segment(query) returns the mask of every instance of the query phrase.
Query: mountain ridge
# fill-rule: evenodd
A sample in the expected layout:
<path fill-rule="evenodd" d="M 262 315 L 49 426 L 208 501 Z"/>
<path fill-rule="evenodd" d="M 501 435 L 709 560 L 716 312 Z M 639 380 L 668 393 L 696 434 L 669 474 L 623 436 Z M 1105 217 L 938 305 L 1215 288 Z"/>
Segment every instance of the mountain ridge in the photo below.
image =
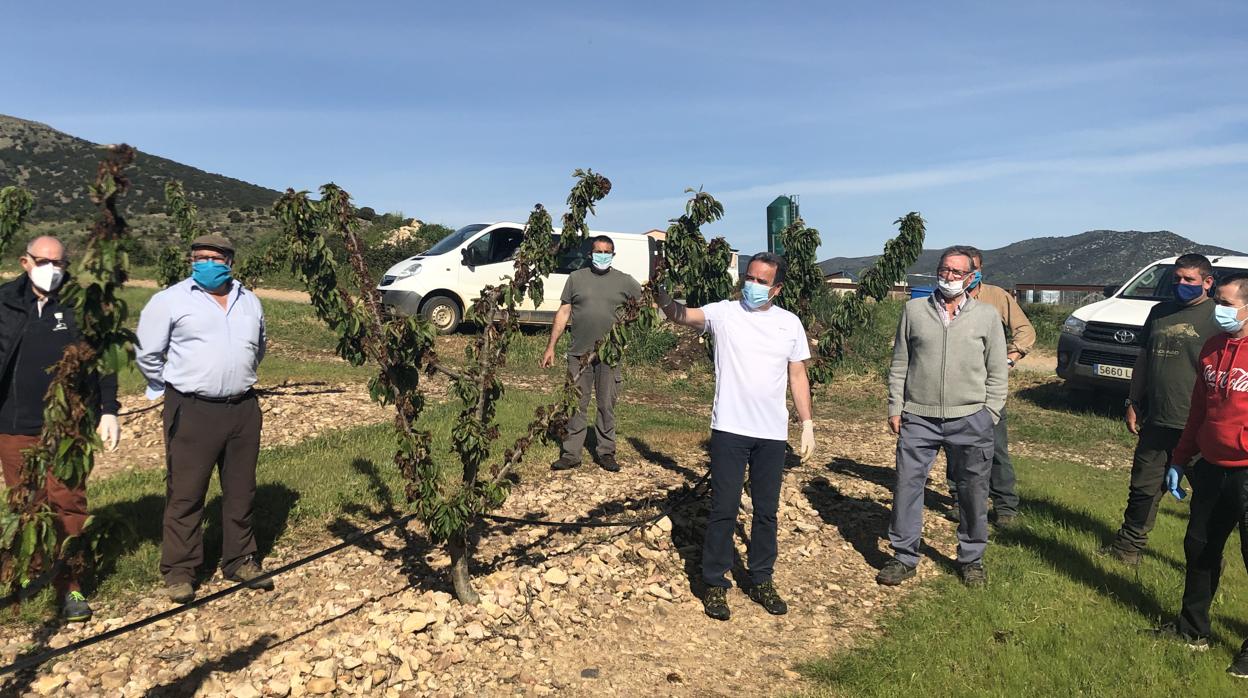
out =
<path fill-rule="evenodd" d="M 93 179 L 102 154 L 101 146 L 36 121 L 0 114 L 0 186 L 14 184 L 29 190 L 35 197 L 35 207 L 31 214 L 31 222 L 62 221 L 91 215 L 95 209 L 89 199 L 87 186 Z M 213 173 L 140 150 L 133 166 L 126 170 L 132 185 L 122 203 L 126 214 L 157 213 L 164 211 L 164 183 L 172 179 L 182 180 L 191 201 L 206 212 L 247 211 L 266 214 L 281 192 L 225 175 Z"/>
<path fill-rule="evenodd" d="M 1160 258 L 1195 252 L 1211 257 L 1222 255 L 1241 255 L 1245 253 L 1211 245 L 1203 245 L 1171 231 L 1122 231 L 1099 229 L 1068 236 L 1045 236 L 1025 239 L 994 249 L 983 249 L 985 276 L 991 283 L 1008 287 L 1018 283 L 1041 283 L 1103 285 L 1120 283 L 1147 264 Z M 917 261 L 906 270 L 908 275 L 922 275 L 910 278 L 911 285 L 930 285 L 942 249 L 924 249 Z M 858 257 L 834 257 L 818 262 L 825 276 L 838 271 L 847 271 L 856 276 L 872 264 L 878 255 Z"/>

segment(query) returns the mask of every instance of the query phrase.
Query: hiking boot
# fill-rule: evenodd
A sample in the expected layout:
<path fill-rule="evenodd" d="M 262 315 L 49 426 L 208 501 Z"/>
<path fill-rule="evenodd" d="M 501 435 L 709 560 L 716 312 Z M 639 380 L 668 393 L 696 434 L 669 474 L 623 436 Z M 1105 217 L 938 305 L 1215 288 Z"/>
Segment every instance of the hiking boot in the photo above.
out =
<path fill-rule="evenodd" d="M 878 584 L 890 586 L 896 586 L 916 575 L 916 568 L 908 566 L 896 559 L 893 559 L 888 561 L 875 577 Z"/>
<path fill-rule="evenodd" d="M 1248 678 L 1248 641 L 1246 641 L 1231 663 L 1226 670 L 1227 673 L 1237 678 Z"/>
<path fill-rule="evenodd" d="M 569 460 L 565 457 L 561 457 L 553 463 L 552 463 L 550 467 L 552 471 L 564 471 L 573 469 L 578 467 L 582 464 L 579 461 L 575 462 Z"/>
<path fill-rule="evenodd" d="M 1017 515 L 1013 513 L 1006 513 L 1002 512 L 995 515 L 993 522 L 996 528 L 1001 529 L 1009 528 L 1015 524 L 1017 519 Z"/>
<path fill-rule="evenodd" d="M 1180 631 L 1176 622 L 1168 622 L 1156 628 L 1148 629 L 1149 633 L 1160 639 L 1182 642 L 1189 649 L 1200 652 L 1208 650 L 1211 646 L 1208 638 L 1190 636 Z M 1236 664 L 1244 653 L 1242 650 L 1236 658 Z"/>
<path fill-rule="evenodd" d="M 92 618 L 93 612 L 86 599 L 81 592 L 75 590 L 68 593 L 63 601 L 62 618 L 67 622 L 84 622 Z"/>
<path fill-rule="evenodd" d="M 787 613 L 788 609 L 786 602 L 782 599 L 776 590 L 773 582 L 769 581 L 764 583 L 752 586 L 748 591 L 749 598 L 758 603 L 771 615 L 783 615 Z"/>
<path fill-rule="evenodd" d="M 168 583 L 164 589 L 164 593 L 170 601 L 180 604 L 190 603 L 195 597 L 195 592 L 190 582 Z"/>
<path fill-rule="evenodd" d="M 726 621 L 730 619 L 731 613 L 726 600 L 726 589 L 722 587 L 713 586 L 708 587 L 702 599 L 706 615 L 713 619 L 717 620 Z"/>
<path fill-rule="evenodd" d="M 602 469 L 609 472 L 620 472 L 620 467 L 616 460 L 614 455 L 609 454 L 607 455 L 600 456 L 599 460 L 599 464 Z"/>
<path fill-rule="evenodd" d="M 272 578 L 267 578 L 260 581 L 252 581 L 264 574 L 264 572 L 258 564 L 253 560 L 249 560 L 238 567 L 233 574 L 224 576 L 229 581 L 244 583 L 248 588 L 269 591 L 274 590 L 274 583 Z"/>
<path fill-rule="evenodd" d="M 987 582 L 987 577 L 986 572 L 982 564 L 977 562 L 962 565 L 959 570 L 959 575 L 962 581 L 966 586 L 976 588 L 985 586 Z"/>
<path fill-rule="evenodd" d="M 1096 554 L 1105 557 L 1109 557 L 1129 566 L 1135 566 L 1139 565 L 1141 558 L 1141 553 L 1137 551 L 1125 551 L 1112 544 L 1101 547 L 1096 550 Z"/>

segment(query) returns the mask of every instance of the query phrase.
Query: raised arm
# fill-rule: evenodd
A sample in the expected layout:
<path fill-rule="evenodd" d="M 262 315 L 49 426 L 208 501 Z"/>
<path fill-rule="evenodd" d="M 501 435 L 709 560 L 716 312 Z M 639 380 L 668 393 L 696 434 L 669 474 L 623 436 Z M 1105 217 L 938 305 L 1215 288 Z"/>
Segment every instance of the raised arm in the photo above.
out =
<path fill-rule="evenodd" d="M 684 305 L 673 300 L 669 294 L 662 288 L 657 288 L 654 293 L 655 299 L 665 316 L 672 322 L 702 331 L 706 329 L 705 315 L 700 308 L 689 308 Z"/>

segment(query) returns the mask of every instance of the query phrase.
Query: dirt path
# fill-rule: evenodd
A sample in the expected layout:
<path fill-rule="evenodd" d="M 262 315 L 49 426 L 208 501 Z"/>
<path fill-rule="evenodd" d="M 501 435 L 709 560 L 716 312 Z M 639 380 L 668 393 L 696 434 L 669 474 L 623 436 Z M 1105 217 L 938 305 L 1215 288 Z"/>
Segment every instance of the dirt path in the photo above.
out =
<path fill-rule="evenodd" d="M 300 303 L 310 303 L 310 296 L 304 291 L 280 289 L 257 288 L 253 290 L 259 298 Z M 133 287 L 154 289 L 159 287 L 156 281 L 151 279 L 138 279 L 132 278 L 127 281 L 127 285 Z"/>
<path fill-rule="evenodd" d="M 881 540 L 887 524 L 894 441 L 879 424 L 841 423 L 821 428 L 817 464 L 793 467 L 786 475 L 780 518 L 780 552 L 775 579 L 792 606 L 788 616 L 771 617 L 735 589 L 729 596 L 735 617 L 726 624 L 705 618 L 690 586 L 696 575 L 706 505 L 701 498 L 677 507 L 670 518 L 644 530 L 595 529 L 574 531 L 492 525 L 482 542 L 474 575 L 484 601 L 475 608 L 451 602 L 442 574 L 449 560 L 414 528 L 324 559 L 279 578 L 272 594 L 247 592 L 84 651 L 44 670 L 29 687 L 37 695 L 319 695 L 614 695 L 773 695 L 802 689 L 795 665 L 853 645 L 874 634 L 878 617 L 915 587 L 888 591 L 873 583 L 875 569 L 885 557 Z M 704 432 L 665 434 L 662 441 L 622 440 L 623 472 L 615 476 L 590 467 L 567 473 L 545 473 L 518 486 L 500 513 L 572 521 L 589 512 L 598 517 L 633 517 L 680 499 L 705 470 Z M 99 605 L 94 623 L 60 630 L 50 641 L 54 648 L 168 607 L 162 600 Z M 275 567 L 351 532 L 353 527 L 337 521 L 322 537 L 276 551 L 265 564 Z M 938 556 L 953 556 L 952 525 L 929 511 L 927 530 Z M 0 646 L 0 660 L 10 661 L 30 638 L 10 631 Z M 925 561 L 920 577 L 943 574 L 938 565 Z M 216 579 L 201 594 L 221 587 Z"/>

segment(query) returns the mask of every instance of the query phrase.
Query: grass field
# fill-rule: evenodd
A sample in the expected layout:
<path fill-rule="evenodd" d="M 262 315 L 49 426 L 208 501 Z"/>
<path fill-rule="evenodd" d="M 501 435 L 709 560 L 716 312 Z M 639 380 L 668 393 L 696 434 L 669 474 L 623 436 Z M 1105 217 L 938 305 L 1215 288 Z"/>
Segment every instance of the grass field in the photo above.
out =
<path fill-rule="evenodd" d="M 1108 470 L 1054 458 L 1015 457 L 1022 507 L 1020 525 L 994 535 L 985 559 L 990 581 L 986 590 L 968 591 L 951 574 L 922 590 L 884 623 L 882 636 L 844 655 L 811 662 L 801 668 L 816 683 L 818 695 L 856 696 L 925 695 L 976 696 L 1033 695 L 1138 696 L 1149 695 L 1225 696 L 1246 686 L 1223 672 L 1248 631 L 1248 583 L 1234 536 L 1228 545 L 1223 583 L 1213 609 L 1216 646 L 1206 653 L 1193 653 L 1180 644 L 1155 638 L 1146 631 L 1176 614 L 1183 586 L 1183 540 L 1188 506 L 1166 497 L 1142 565 L 1135 569 L 1096 555 L 1094 550 L 1110 540 L 1120 522 L 1127 489 L 1131 439 L 1112 411 L 1099 404 L 1058 409 L 1048 391 L 1058 389 L 1052 381 L 1018 391 L 1010 404 L 1012 434 L 1058 449 L 1111 450 L 1121 467 Z M 1041 405 L 1026 397 L 1039 394 Z"/>

